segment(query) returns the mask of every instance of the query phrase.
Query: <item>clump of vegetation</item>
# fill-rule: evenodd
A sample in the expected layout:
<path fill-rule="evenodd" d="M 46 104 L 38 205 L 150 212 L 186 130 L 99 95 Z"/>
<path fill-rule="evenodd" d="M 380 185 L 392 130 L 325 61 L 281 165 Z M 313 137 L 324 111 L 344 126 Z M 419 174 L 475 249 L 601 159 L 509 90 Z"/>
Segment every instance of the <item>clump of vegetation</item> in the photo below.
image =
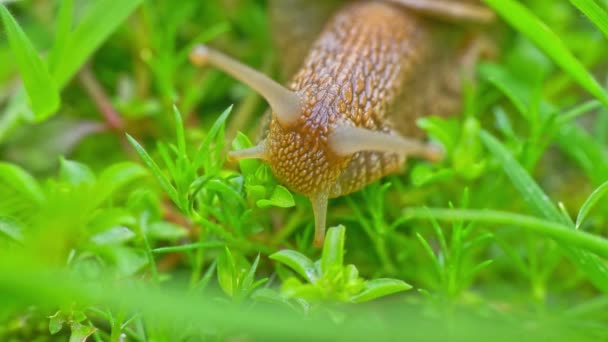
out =
<path fill-rule="evenodd" d="M 560 2 L 544 0 L 483 0 L 501 16 L 500 58 L 479 64 L 477 82 L 467 85 L 463 115 L 449 118 L 428 117 L 417 123 L 446 148 L 446 159 L 440 163 L 412 162 L 408 171 L 373 184 L 359 192 L 330 202 L 328 235 L 323 249 L 312 247 L 313 217 L 308 201 L 277 183 L 266 165 L 256 160 L 241 160 L 238 166 L 226 161 L 227 151 L 251 146 L 255 122 L 266 106 L 251 90 L 213 70 L 196 70 L 186 59 L 193 44 L 211 42 L 248 63 L 272 73 L 274 62 L 265 1 L 60 0 L 19 2 L 0 1 L 0 323 L 0 341 L 96 341 L 317 340 L 388 340 L 400 335 L 417 340 L 482 340 L 486 339 L 601 340 L 608 338 L 608 201 L 608 95 L 602 83 L 607 77 L 608 2 L 601 0 Z"/>

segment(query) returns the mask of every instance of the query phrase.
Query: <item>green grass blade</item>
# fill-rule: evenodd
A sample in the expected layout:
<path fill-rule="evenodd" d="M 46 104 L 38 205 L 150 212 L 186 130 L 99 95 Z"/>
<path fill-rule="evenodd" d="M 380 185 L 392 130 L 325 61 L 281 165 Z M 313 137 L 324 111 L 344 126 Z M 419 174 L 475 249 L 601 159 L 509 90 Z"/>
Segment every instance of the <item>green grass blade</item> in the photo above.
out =
<path fill-rule="evenodd" d="M 501 224 L 514 226 L 534 232 L 554 239 L 572 247 L 577 247 L 599 255 L 608 259 L 608 240 L 596 235 L 581 231 L 572 229 L 568 225 L 538 218 L 531 216 L 517 214 L 493 210 L 457 209 L 440 209 L 418 208 L 405 209 L 404 213 L 405 217 L 422 219 L 429 218 L 446 221 L 469 221 L 493 224 Z M 608 283 L 603 286 L 608 287 Z"/>
<path fill-rule="evenodd" d="M 433 266 L 434 266 L 438 276 L 441 277 L 442 273 L 442 268 L 441 264 L 429 243 L 426 240 L 420 233 L 416 233 L 416 236 L 425 251 L 433 262 Z"/>
<path fill-rule="evenodd" d="M 57 30 L 56 28 L 55 41 L 53 47 L 49 55 L 48 64 L 52 75 L 56 78 L 56 69 L 58 65 L 64 57 L 67 45 L 69 41 L 73 23 L 74 5 L 74 0 L 62 0 L 60 6 L 56 24 Z"/>
<path fill-rule="evenodd" d="M 590 195 L 582 206 L 577 216 L 576 223 L 576 229 L 580 229 L 580 226 L 591 210 L 600 199 L 601 198 L 608 193 L 608 180 L 599 187 Z"/>
<path fill-rule="evenodd" d="M 577 82 L 582 87 L 588 91 L 606 106 L 608 106 L 608 95 L 597 81 L 574 55 L 569 50 L 559 37 L 546 25 L 520 3 L 514 0 L 484 0 L 484 2 L 495 10 L 507 22 L 517 30 L 532 41 Z"/>
<path fill-rule="evenodd" d="M 515 159 L 498 140 L 488 133 L 484 131 L 480 133 L 483 142 L 490 151 L 499 161 L 502 165 L 505 172 L 515 186 L 522 195 L 524 199 L 529 205 L 548 219 L 555 222 L 565 223 L 559 210 L 551 201 L 548 197 L 521 165 Z"/>
<path fill-rule="evenodd" d="M 137 153 L 144 162 L 152 172 L 159 182 L 163 189 L 167 194 L 174 202 L 174 203 L 179 204 L 179 198 L 176 190 L 170 182 L 162 172 L 158 166 L 150 156 L 145 150 L 133 137 L 126 133 L 127 138 Z"/>
<path fill-rule="evenodd" d="M 599 109 L 603 106 L 598 100 L 592 100 L 587 102 L 583 103 L 568 111 L 560 115 L 557 119 L 557 124 L 561 125 L 565 124 L 575 119 L 580 116 L 584 115 Z"/>
<path fill-rule="evenodd" d="M 205 137 L 198 150 L 194 158 L 193 165 L 197 168 L 204 164 L 205 160 L 209 158 L 210 151 L 212 143 L 216 140 L 217 136 L 223 131 L 225 127 L 226 121 L 232 111 L 233 107 L 232 105 L 222 113 L 214 123 Z"/>
<path fill-rule="evenodd" d="M 608 14 L 605 9 L 600 6 L 593 0 L 570 0 L 570 2 L 589 18 L 608 38 Z"/>
<path fill-rule="evenodd" d="M 69 42 L 65 50 L 70 52 L 65 55 L 57 66 L 54 75 L 58 85 L 62 87 L 71 79 L 96 49 L 124 22 L 144 0 L 124 0 L 120 1 L 110 0 L 100 0 L 94 2 L 94 4 L 71 35 Z"/>
<path fill-rule="evenodd" d="M 181 156 L 186 156 L 187 151 L 186 148 L 186 141 L 185 137 L 184 126 L 182 116 L 178 108 L 174 104 L 173 108 L 176 131 L 176 137 L 177 141 L 178 151 Z"/>
<path fill-rule="evenodd" d="M 162 247 L 153 249 L 152 252 L 157 254 L 174 253 L 183 252 L 187 252 L 198 249 L 205 248 L 205 249 L 210 248 L 218 248 L 226 246 L 221 242 L 203 242 L 201 243 L 196 243 L 177 246 L 171 247 Z"/>
<path fill-rule="evenodd" d="M 564 125 L 559 131 L 557 137 L 557 141 L 562 151 L 577 165 L 584 170 L 594 186 L 599 186 L 605 181 L 608 174 L 608 161 L 605 155 L 605 148 L 588 132 L 577 124 Z"/>
<path fill-rule="evenodd" d="M 26 35 L 5 6 L 0 5 L 0 16 L 4 25 L 10 46 L 12 51 L 31 104 L 35 120 L 43 120 L 55 113 L 60 105 L 60 97 L 56 86 L 47 69 L 45 64 Z"/>

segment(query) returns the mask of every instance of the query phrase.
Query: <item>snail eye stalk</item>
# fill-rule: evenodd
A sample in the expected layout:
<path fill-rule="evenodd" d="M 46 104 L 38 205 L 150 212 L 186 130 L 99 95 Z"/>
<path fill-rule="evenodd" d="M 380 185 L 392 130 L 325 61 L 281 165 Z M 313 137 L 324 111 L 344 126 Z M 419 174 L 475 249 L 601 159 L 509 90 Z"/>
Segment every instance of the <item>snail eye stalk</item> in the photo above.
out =
<path fill-rule="evenodd" d="M 238 80 L 249 86 L 259 93 L 269 104 L 272 109 L 274 115 L 281 125 L 289 126 L 295 124 L 300 116 L 302 111 L 301 101 L 299 95 L 295 92 L 291 91 L 265 75 L 234 59 L 222 53 L 212 49 L 204 45 L 198 45 L 190 52 L 190 59 L 193 64 L 200 67 L 206 64 L 210 64 L 231 75 Z"/>
<path fill-rule="evenodd" d="M 370 130 L 363 128 L 348 126 L 336 127 L 329 137 L 329 144 L 335 153 L 345 156 L 364 151 L 371 151 L 392 153 L 396 153 L 405 156 L 417 156 L 432 161 L 440 161 L 443 157 L 443 151 L 438 147 L 414 139 L 410 139 L 394 134 Z"/>

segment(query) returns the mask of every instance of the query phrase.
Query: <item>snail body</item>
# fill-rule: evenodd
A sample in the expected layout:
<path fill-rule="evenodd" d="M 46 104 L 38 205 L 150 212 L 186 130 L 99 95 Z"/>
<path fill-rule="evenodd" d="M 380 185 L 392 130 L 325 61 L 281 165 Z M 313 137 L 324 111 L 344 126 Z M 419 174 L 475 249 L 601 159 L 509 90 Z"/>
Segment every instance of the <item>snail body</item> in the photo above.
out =
<path fill-rule="evenodd" d="M 261 141 L 253 148 L 231 152 L 232 159 L 259 158 L 267 162 L 276 178 L 291 190 L 309 197 L 315 213 L 315 245 L 321 245 L 324 237 L 328 199 L 351 193 L 384 176 L 399 171 L 408 156 L 414 156 L 434 160 L 441 159 L 441 151 L 421 141 L 422 136 L 414 121 L 423 115 L 456 113 L 460 104 L 458 72 L 462 54 L 455 46 L 450 30 L 437 29 L 446 24 L 425 17 L 424 12 L 433 17 L 443 17 L 477 21 L 487 17 L 485 9 L 449 1 L 426 2 L 422 0 L 400 1 L 361 1 L 342 4 L 331 0 L 323 6 L 339 8 L 322 28 L 310 27 L 306 40 L 301 33 L 301 44 L 308 48 L 308 52 L 286 87 L 216 51 L 200 46 L 192 52 L 191 58 L 195 64 L 211 63 L 257 90 L 270 103 L 272 115 L 268 129 Z M 319 30 L 315 41 L 307 38 Z M 285 70 L 296 70 L 294 63 Z M 440 2 L 445 2 L 444 7 L 436 7 Z M 298 2 L 302 0 L 290 0 L 286 3 Z M 296 52 L 303 50 L 293 47 Z"/>

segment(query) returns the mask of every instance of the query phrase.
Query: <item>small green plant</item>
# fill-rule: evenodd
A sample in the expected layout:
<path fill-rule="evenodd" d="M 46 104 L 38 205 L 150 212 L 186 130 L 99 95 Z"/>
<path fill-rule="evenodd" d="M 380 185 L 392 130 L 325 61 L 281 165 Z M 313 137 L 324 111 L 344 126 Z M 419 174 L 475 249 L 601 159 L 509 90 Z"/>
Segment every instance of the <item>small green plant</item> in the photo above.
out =
<path fill-rule="evenodd" d="M 361 278 L 355 265 L 349 264 L 344 266 L 344 245 L 346 228 L 342 226 L 330 228 L 327 232 L 321 258 L 314 262 L 304 255 L 294 250 L 284 250 L 273 254 L 269 257 L 287 266 L 299 275 L 304 282 L 295 276 L 285 280 L 281 288 L 281 294 L 288 298 L 298 298 L 313 302 L 324 301 L 331 301 L 355 303 L 363 302 L 411 289 L 410 285 L 400 280 L 384 278 L 369 280 Z"/>
<path fill-rule="evenodd" d="M 222 289 L 227 295 L 231 297 L 233 302 L 240 303 L 246 299 L 254 290 L 265 283 L 269 279 L 265 278 L 255 281 L 255 275 L 260 259 L 259 254 L 251 266 L 246 259 L 241 256 L 234 257 L 228 248 L 224 248 L 224 253 L 218 259 L 217 274 L 219 283 Z"/>
<path fill-rule="evenodd" d="M 457 221 L 452 225 L 451 230 L 443 229 L 436 220 L 431 218 L 431 223 L 435 239 L 432 243 L 419 232 L 415 233 L 417 238 L 432 262 L 437 278 L 432 283 L 435 288 L 433 292 L 437 294 L 438 299 L 448 302 L 454 302 L 470 284 L 477 274 L 492 263 L 491 259 L 483 260 L 479 262 L 470 262 L 475 259 L 473 254 L 480 249 L 489 244 L 493 237 L 491 233 L 485 232 L 481 234 L 475 234 L 475 223 L 465 223 L 461 221 Z M 466 207 L 469 200 L 468 190 L 464 193 L 461 206 Z M 433 297 L 429 291 L 421 290 L 426 296 Z M 448 230 L 452 236 L 446 237 Z M 438 245 L 438 248 L 433 248 L 432 245 Z"/>
<path fill-rule="evenodd" d="M 56 312 L 53 316 L 49 317 L 49 332 L 53 335 L 58 333 L 66 326 L 68 326 L 70 330 L 70 342 L 84 341 L 97 330 L 97 329 L 86 322 L 87 318 L 84 312 L 71 309 L 73 310 L 60 311 Z"/>

